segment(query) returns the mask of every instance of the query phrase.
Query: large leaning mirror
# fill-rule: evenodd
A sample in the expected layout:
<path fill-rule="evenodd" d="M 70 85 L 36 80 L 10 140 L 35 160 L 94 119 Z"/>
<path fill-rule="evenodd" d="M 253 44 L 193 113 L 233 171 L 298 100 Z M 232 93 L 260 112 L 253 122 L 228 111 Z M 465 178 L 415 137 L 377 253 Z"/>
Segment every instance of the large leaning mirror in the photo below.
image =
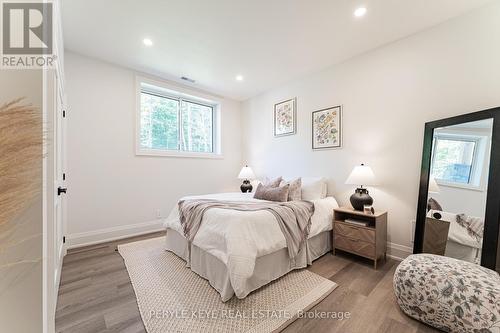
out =
<path fill-rule="evenodd" d="M 498 270 L 499 266 L 496 262 L 500 259 L 498 246 L 500 215 L 499 209 L 500 203 L 500 141 L 500 108 L 497 108 L 427 123 L 425 127 L 425 133 L 420 188 L 415 236 L 414 253 L 427 253 L 441 255 L 482 265 L 489 268 Z"/>

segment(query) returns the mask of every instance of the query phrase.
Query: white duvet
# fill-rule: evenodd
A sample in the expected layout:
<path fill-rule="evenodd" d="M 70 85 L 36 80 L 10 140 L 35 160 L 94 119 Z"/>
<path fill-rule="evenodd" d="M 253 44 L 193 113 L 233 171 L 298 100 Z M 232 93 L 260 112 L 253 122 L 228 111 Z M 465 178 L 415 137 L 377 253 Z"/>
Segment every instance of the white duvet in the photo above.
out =
<path fill-rule="evenodd" d="M 449 222 L 450 226 L 448 236 L 448 240 L 452 241 L 459 244 L 476 249 L 482 249 L 482 239 L 478 240 L 469 235 L 466 229 L 462 226 L 457 223 L 456 218 L 457 214 L 453 213 L 445 212 L 440 211 L 439 213 L 442 215 L 441 220 Z M 429 218 L 435 212 L 431 210 L 428 214 Z"/>
<path fill-rule="evenodd" d="M 215 208 L 206 211 L 199 230 L 194 239 L 193 244 L 221 260 L 227 266 L 232 286 L 237 297 L 245 297 L 244 282 L 253 275 L 256 258 L 278 251 L 286 247 L 286 241 L 274 216 L 269 211 L 240 211 Z M 324 231 L 332 230 L 333 209 L 339 207 L 333 196 L 322 199 L 314 200 L 315 211 L 312 217 L 311 227 L 309 237 L 310 238 Z M 210 199 L 236 201 L 261 201 L 253 198 L 253 193 L 223 193 L 207 195 L 183 197 L 183 199 Z M 182 229 L 179 218 L 178 210 L 176 205 L 164 223 L 164 227 L 172 229 L 183 235 Z"/>

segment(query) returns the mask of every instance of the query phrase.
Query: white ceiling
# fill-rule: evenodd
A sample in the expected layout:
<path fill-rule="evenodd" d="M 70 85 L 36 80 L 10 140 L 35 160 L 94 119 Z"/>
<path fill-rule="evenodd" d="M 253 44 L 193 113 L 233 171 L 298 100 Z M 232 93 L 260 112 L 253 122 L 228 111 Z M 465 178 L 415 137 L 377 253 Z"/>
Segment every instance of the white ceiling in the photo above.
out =
<path fill-rule="evenodd" d="M 63 4 L 63 24 L 65 49 L 177 81 L 182 75 L 196 80 L 195 86 L 226 97 L 243 100 L 297 77 L 313 72 L 435 25 L 485 4 L 490 0 L 164 0 L 65 0 Z M 369 10 L 364 18 L 354 18 L 353 11 L 361 4 Z M 146 37 L 150 38 L 155 44 L 148 48 L 141 41 Z M 244 75 L 244 80 L 238 83 L 235 79 L 236 74 Z"/>

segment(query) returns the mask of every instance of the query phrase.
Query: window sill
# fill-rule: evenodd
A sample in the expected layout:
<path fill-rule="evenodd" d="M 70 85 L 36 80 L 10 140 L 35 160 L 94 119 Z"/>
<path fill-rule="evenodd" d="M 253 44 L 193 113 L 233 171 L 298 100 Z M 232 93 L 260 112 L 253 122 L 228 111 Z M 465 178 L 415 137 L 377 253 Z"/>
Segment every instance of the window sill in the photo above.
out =
<path fill-rule="evenodd" d="M 172 151 L 150 150 L 145 150 L 141 149 L 136 151 L 136 156 L 145 156 L 162 157 L 185 158 L 190 158 L 213 159 L 222 159 L 225 157 L 221 154 L 213 153 L 208 153 L 186 152 Z"/>
<path fill-rule="evenodd" d="M 468 185 L 464 184 L 452 183 L 444 182 L 436 180 L 437 184 L 440 186 L 448 187 L 453 188 L 458 188 L 466 190 L 476 191 L 480 192 L 484 192 L 484 188 L 483 188 L 480 186 Z"/>

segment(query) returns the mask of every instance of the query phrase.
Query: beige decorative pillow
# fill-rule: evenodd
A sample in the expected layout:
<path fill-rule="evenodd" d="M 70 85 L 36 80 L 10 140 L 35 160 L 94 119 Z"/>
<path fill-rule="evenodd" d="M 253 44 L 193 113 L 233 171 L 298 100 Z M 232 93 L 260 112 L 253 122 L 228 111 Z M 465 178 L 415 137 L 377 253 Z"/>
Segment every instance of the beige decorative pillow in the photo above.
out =
<path fill-rule="evenodd" d="M 478 241 L 482 241 L 484 230 L 484 221 L 482 218 L 469 216 L 465 214 L 457 214 L 456 217 L 456 222 L 460 225 L 466 229 L 469 235 L 474 238 Z"/>
<path fill-rule="evenodd" d="M 279 187 L 281 182 L 282 182 L 283 178 L 281 176 L 273 180 L 265 182 L 265 184 L 264 185 L 268 187 L 275 188 Z"/>
<path fill-rule="evenodd" d="M 282 181 L 281 186 L 288 185 L 289 185 L 288 201 L 298 201 L 302 200 L 302 181 L 300 177 L 292 181 L 286 182 Z"/>
<path fill-rule="evenodd" d="M 281 202 L 285 202 L 288 200 L 289 188 L 289 184 L 281 187 L 274 187 L 266 186 L 259 184 L 256 190 L 254 197 L 256 199 L 272 201 Z"/>

